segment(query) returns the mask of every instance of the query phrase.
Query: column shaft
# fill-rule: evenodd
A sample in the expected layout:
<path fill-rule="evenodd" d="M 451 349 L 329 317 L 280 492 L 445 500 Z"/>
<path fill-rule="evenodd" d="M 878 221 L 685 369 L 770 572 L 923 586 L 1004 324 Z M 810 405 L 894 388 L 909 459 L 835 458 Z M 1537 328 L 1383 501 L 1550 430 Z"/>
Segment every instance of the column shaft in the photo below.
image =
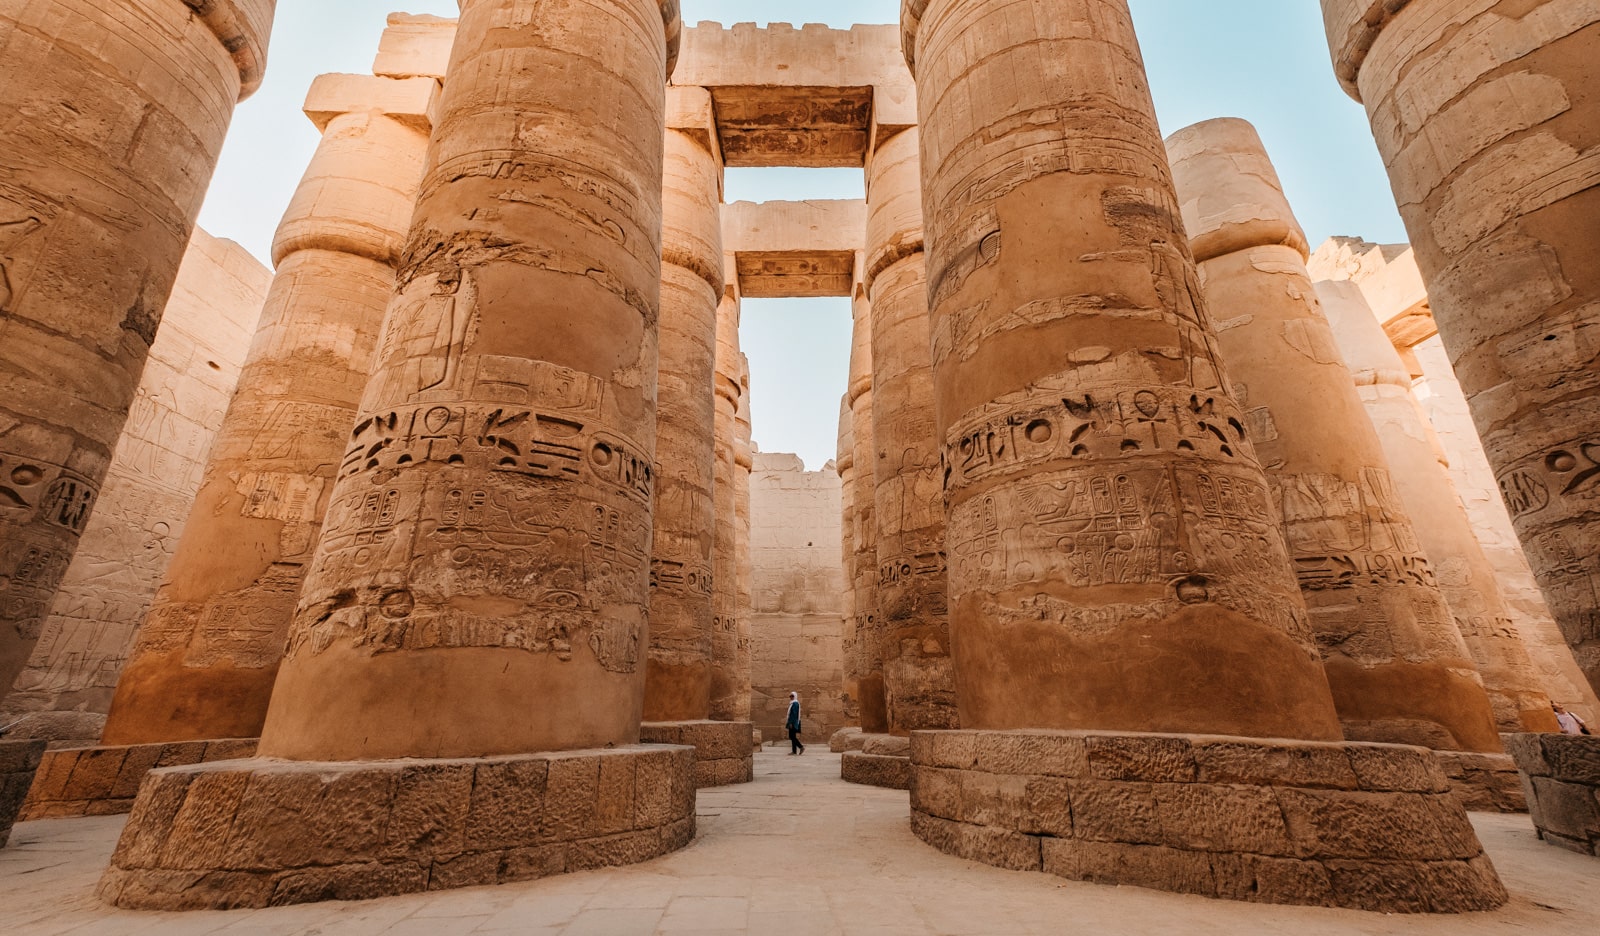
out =
<path fill-rule="evenodd" d="M 656 441 L 657 473 L 650 606 L 650 651 L 646 677 L 645 720 L 655 722 L 706 719 L 711 707 L 715 524 L 715 368 L 718 307 L 724 285 L 720 220 L 720 168 L 716 156 L 689 134 L 670 128 L 666 135 L 663 217 L 663 269 Z"/>
<path fill-rule="evenodd" d="M 237 102 L 260 82 L 275 0 L 219 0 L 202 11 L 180 0 L 33 0 L 0 9 L 0 113 L 7 115 L 5 141 L 0 150 L 0 648 L 0 692 L 6 691 L 27 663 L 53 596 L 79 542 L 134 398 L 144 366 Z"/>
<path fill-rule="evenodd" d="M 1273 490 L 1347 740 L 1418 744 L 1440 750 L 1500 751 L 1501 747 L 1482 682 L 1437 584 L 1435 574 L 1391 474 L 1381 442 L 1361 402 L 1317 299 L 1305 263 L 1309 250 L 1255 129 L 1242 120 L 1221 118 L 1181 130 L 1167 141 L 1175 182 L 1199 268 L 1203 295 L 1219 321 L 1219 345 Z"/>
<path fill-rule="evenodd" d="M 876 498 L 877 461 L 873 415 L 871 303 L 864 283 L 857 283 L 853 305 L 853 332 L 848 397 L 851 414 L 855 480 L 853 541 L 855 552 L 852 589 L 855 612 L 854 630 L 859 663 L 858 693 L 862 729 L 869 733 L 885 733 L 890 730 L 883 671 L 884 639 L 878 618 L 878 580 Z"/>
<path fill-rule="evenodd" d="M 1412 393 L 1410 375 L 1355 283 L 1318 282 L 1318 296 L 1367 413 L 1378 433 L 1400 498 L 1409 511 L 1424 552 L 1431 557 L 1437 583 L 1488 691 L 1499 732 L 1559 731 L 1547 694 L 1514 622 L 1491 565 L 1462 506 L 1436 436 Z"/>
<path fill-rule="evenodd" d="M 307 565 L 319 537 L 326 504 L 368 374 L 421 177 L 429 138 L 414 120 L 373 109 L 334 116 L 277 233 L 274 254 L 277 271 L 249 357 L 209 458 L 204 481 L 171 564 L 117 686 L 103 741 L 111 745 L 259 736 Z M 418 119 L 433 96 L 434 81 L 421 79 Z M 375 98 L 385 79 L 371 78 L 369 88 Z"/>
<path fill-rule="evenodd" d="M 652 522 L 666 56 L 660 6 L 641 0 L 602 3 L 465 0 L 422 186 L 369 381 L 305 586 L 262 736 L 262 755 L 297 760 L 459 757 L 625 745 L 637 742 L 643 699 Z"/>
<path fill-rule="evenodd" d="M 715 373 L 715 483 L 714 487 L 715 529 L 713 576 L 714 592 L 714 628 L 712 652 L 711 717 L 716 720 L 735 721 L 739 708 L 738 674 L 739 637 L 738 592 L 738 478 L 736 460 L 739 402 L 743 394 L 739 346 L 740 303 L 730 292 L 723 297 L 718 310 Z"/>
<path fill-rule="evenodd" d="M 856 622 L 855 591 L 854 587 L 856 554 L 855 535 L 857 486 L 853 431 L 853 415 L 849 403 L 849 395 L 841 396 L 836 465 L 841 485 L 841 559 L 844 587 L 842 597 L 841 643 L 845 680 L 842 694 L 846 723 L 859 728 L 860 719 L 859 689 L 862 667 Z"/>
<path fill-rule="evenodd" d="M 752 718 L 753 608 L 754 575 L 751 538 L 752 526 L 751 484 L 754 454 L 751 408 L 751 387 L 748 360 L 741 352 L 741 395 L 736 417 L 735 464 L 735 588 L 736 650 L 734 660 L 734 712 L 736 721 L 748 721 Z"/>
<path fill-rule="evenodd" d="M 1415 0 L 1377 4 L 1369 0 L 1322 0 L 1336 71 L 1347 91 L 1365 105 L 1428 289 L 1432 310 L 1531 565 L 1551 609 L 1591 684 L 1600 689 L 1600 371 L 1595 365 L 1593 334 L 1600 323 L 1600 124 L 1591 101 L 1600 51 L 1600 5 L 1570 0 Z"/>
<path fill-rule="evenodd" d="M 890 733 L 958 727 L 953 666 L 950 658 L 942 474 L 934 427 L 934 383 L 929 339 L 918 133 L 913 128 L 879 145 L 868 167 L 868 226 L 866 267 L 871 316 L 878 570 L 878 626 L 883 633 L 880 649 Z"/>
<path fill-rule="evenodd" d="M 934 0 L 924 4 L 907 52 L 918 80 L 937 427 L 947 467 L 950 615 L 962 725 L 971 728 L 1083 728 L 1337 739 L 1341 730 L 1263 471 L 1218 362 L 1214 329 L 1199 291 L 1127 4 L 1121 0 Z"/>

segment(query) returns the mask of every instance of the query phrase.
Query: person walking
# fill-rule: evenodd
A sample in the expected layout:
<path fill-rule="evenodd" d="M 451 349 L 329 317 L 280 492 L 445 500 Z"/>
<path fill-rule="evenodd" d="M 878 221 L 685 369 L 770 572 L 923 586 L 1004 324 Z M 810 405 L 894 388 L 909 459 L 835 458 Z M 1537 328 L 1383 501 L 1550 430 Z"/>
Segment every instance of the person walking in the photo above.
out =
<path fill-rule="evenodd" d="M 801 710 L 797 692 L 791 692 L 786 726 L 791 744 L 791 756 L 804 754 L 805 747 L 800 738 L 802 730 Z"/>
<path fill-rule="evenodd" d="M 1552 702 L 1552 709 L 1555 714 L 1562 733 L 1570 735 L 1587 735 L 1591 732 L 1581 718 L 1574 713 L 1569 712 L 1559 703 Z"/>

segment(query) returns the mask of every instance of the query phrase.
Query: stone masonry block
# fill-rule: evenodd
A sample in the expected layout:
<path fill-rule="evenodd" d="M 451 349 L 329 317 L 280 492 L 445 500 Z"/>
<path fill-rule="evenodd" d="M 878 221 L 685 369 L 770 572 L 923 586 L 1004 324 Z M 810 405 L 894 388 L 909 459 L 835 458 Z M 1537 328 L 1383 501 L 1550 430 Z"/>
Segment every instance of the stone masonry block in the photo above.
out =
<path fill-rule="evenodd" d="M 1194 784 L 1156 784 L 1152 789 L 1165 844 L 1196 851 L 1242 853 L 1273 856 L 1289 856 L 1294 854 L 1283 812 L 1271 786 L 1225 786 Z"/>
<path fill-rule="evenodd" d="M 47 746 L 47 741 L 31 741 L 0 742 L 0 847 L 4 847 L 8 841 L 13 826 L 22 810 Z"/>
<path fill-rule="evenodd" d="M 910 758 L 877 756 L 859 752 L 846 752 L 841 758 L 841 777 L 848 782 L 892 789 L 905 790 L 909 788 L 911 764 Z"/>
<path fill-rule="evenodd" d="M 976 757 L 976 769 L 999 773 L 1062 777 L 1082 777 L 1088 774 L 1088 744 L 1085 738 L 1056 732 L 986 732 L 979 736 Z"/>
<path fill-rule="evenodd" d="M 944 820 L 912 811 L 912 830 L 917 836 L 945 853 L 1007 870 L 1037 871 L 1042 869 L 1041 838 Z"/>
<path fill-rule="evenodd" d="M 961 811 L 962 772 L 931 767 L 913 766 L 909 777 L 909 790 L 912 809 L 940 819 L 960 820 Z"/>
<path fill-rule="evenodd" d="M 1200 782 L 1218 784 L 1282 785 L 1308 788 L 1357 789 L 1359 784 L 1346 751 L 1339 745 L 1247 742 L 1219 739 L 1196 739 L 1193 748 Z"/>
<path fill-rule="evenodd" d="M 1090 775 L 1100 780 L 1158 782 L 1193 782 L 1198 774 L 1192 744 L 1187 738 L 1149 735 L 1092 736 L 1087 737 L 1087 758 Z"/>
<path fill-rule="evenodd" d="M 873 734 L 864 736 L 861 749 L 862 753 L 876 756 L 909 758 L 911 754 L 910 738 Z"/>
<path fill-rule="evenodd" d="M 1535 797 L 1533 813 L 1536 826 L 1541 830 L 1576 840 L 1600 840 L 1600 802 L 1596 796 L 1596 787 L 1566 782 L 1547 777 L 1536 777 L 1532 780 Z"/>
<path fill-rule="evenodd" d="M 1422 748 L 1384 744 L 1351 745 L 1348 751 L 1350 762 L 1363 790 L 1382 792 L 1442 793 L 1450 790 L 1449 780 L 1432 752 Z"/>
<path fill-rule="evenodd" d="M 543 834 L 545 838 L 571 842 L 597 834 L 595 819 L 599 786 L 599 756 L 592 755 L 552 760 L 549 765 L 543 815 Z"/>
<path fill-rule="evenodd" d="M 1551 776 L 1564 781 L 1600 788 L 1600 737 L 1547 734 L 1540 737 L 1545 757 L 1551 768 Z"/>

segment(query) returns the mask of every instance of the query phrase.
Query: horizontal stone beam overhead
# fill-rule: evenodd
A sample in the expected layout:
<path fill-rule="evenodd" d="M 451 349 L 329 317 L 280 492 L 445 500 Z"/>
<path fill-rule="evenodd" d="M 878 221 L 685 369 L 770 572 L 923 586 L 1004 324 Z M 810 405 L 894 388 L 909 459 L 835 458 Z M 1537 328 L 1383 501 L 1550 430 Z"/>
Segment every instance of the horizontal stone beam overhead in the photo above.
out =
<path fill-rule="evenodd" d="M 394 13 L 388 17 L 388 27 L 383 34 L 373 69 L 373 75 L 386 78 L 426 77 L 444 79 L 457 28 L 456 19 L 435 16 Z"/>
<path fill-rule="evenodd" d="M 417 77 L 398 80 L 351 74 L 325 74 L 313 80 L 303 110 L 320 131 L 326 131 L 330 122 L 341 115 L 362 112 L 380 112 L 404 125 L 425 133 L 431 131 L 441 86 L 435 78 Z"/>
<path fill-rule="evenodd" d="M 704 22 L 685 30 L 683 49 L 674 84 L 706 86 L 714 96 L 726 162 L 730 166 L 783 166 L 816 167 L 861 166 L 873 143 L 917 123 L 915 85 L 899 50 L 897 27 L 890 25 L 858 25 L 843 31 L 812 23 L 798 29 L 787 23 L 774 23 L 764 28 L 745 22 L 726 29 L 716 22 Z"/>
<path fill-rule="evenodd" d="M 858 255 L 863 248 L 866 208 L 863 200 L 811 200 L 803 201 L 737 202 L 723 206 L 723 247 L 732 260 L 728 267 L 736 272 L 740 294 L 746 298 L 793 298 L 850 297 L 857 278 Z"/>
<path fill-rule="evenodd" d="M 1332 237 L 1316 250 L 1308 264 L 1315 279 L 1348 279 L 1356 284 L 1380 318 L 1380 323 L 1397 348 L 1410 348 L 1433 337 L 1437 332 L 1428 292 L 1417 264 L 1414 250 L 1407 244 L 1375 244 L 1356 238 Z"/>

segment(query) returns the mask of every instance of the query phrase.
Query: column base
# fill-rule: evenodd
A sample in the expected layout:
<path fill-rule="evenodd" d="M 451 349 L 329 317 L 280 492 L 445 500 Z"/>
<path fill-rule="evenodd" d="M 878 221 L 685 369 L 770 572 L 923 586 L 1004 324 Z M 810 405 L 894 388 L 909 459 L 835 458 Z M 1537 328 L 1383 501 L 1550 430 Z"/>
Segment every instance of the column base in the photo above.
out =
<path fill-rule="evenodd" d="M 848 727 L 837 730 L 830 738 L 829 747 L 831 753 L 843 753 L 847 751 L 859 751 L 864 743 L 865 736 L 861 728 L 853 727 Z"/>
<path fill-rule="evenodd" d="M 1427 749 L 1382 744 L 1275 741 L 1229 737 L 1052 731 L 949 731 L 912 734 L 912 831 L 942 852 L 1008 869 L 1042 871 L 1078 881 L 1134 886 L 1234 900 L 1396 912 L 1455 913 L 1499 908 L 1509 899 L 1437 761 Z"/>
<path fill-rule="evenodd" d="M 1557 734 L 1516 734 L 1508 739 L 1508 747 L 1521 773 L 1532 821 L 1541 839 L 1550 844 L 1583 854 L 1600 856 L 1600 737 Z"/>
<path fill-rule="evenodd" d="M 848 782 L 899 790 L 908 790 L 910 786 L 911 766 L 910 739 L 888 735 L 857 735 L 861 743 L 858 750 L 846 750 L 841 761 L 841 778 Z"/>
<path fill-rule="evenodd" d="M 208 741 L 179 742 L 124 746 L 62 748 L 45 753 L 24 805 L 20 821 L 126 814 L 131 810 L 145 775 L 153 769 L 232 760 L 254 756 L 258 739 L 221 739 Z"/>
<path fill-rule="evenodd" d="M 322 763 L 253 759 L 158 770 L 149 774 L 100 886 L 101 899 L 126 909 L 171 910 L 258 908 L 333 900 L 357 900 L 417 892 L 529 880 L 568 872 L 643 862 L 686 846 L 695 836 L 694 753 L 688 746 L 639 745 L 620 748 L 469 759 Z"/>
<path fill-rule="evenodd" d="M 1517 766 L 1509 754 L 1495 754 L 1449 751 L 1434 751 L 1451 786 L 1452 793 L 1465 810 L 1472 812 L 1526 813 L 1528 807 Z"/>
<path fill-rule="evenodd" d="M 752 723 L 697 720 L 676 722 L 646 722 L 641 727 L 641 742 L 648 744 L 668 744 L 689 746 L 695 749 L 694 777 L 697 789 L 753 782 L 754 751 L 752 745 L 754 730 Z"/>
<path fill-rule="evenodd" d="M 47 746 L 47 741 L 26 741 L 0 742 L 0 849 L 7 844 L 13 825 L 18 819 Z"/>

